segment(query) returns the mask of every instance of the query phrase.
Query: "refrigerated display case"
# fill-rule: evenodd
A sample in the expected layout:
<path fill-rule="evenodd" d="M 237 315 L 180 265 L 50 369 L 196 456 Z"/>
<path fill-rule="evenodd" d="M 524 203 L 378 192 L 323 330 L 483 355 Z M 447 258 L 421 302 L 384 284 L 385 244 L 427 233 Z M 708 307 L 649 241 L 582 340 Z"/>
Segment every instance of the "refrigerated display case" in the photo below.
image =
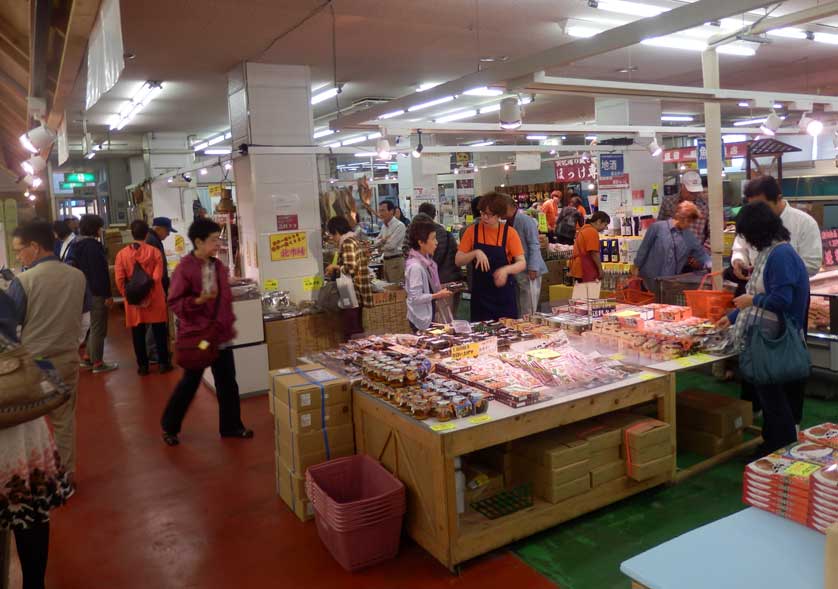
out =
<path fill-rule="evenodd" d="M 821 272 L 810 279 L 810 306 L 808 320 L 808 331 L 807 340 L 814 367 L 838 373 L 838 269 L 830 269 Z"/>

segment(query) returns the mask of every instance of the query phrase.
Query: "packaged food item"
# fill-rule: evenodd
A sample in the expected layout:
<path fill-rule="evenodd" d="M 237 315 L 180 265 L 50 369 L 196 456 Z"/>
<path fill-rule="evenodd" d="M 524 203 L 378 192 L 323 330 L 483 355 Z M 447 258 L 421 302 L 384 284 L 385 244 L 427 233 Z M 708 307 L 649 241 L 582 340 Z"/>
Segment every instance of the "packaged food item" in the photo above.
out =
<path fill-rule="evenodd" d="M 460 419 L 472 415 L 472 404 L 465 396 L 457 395 L 452 400 L 456 418 Z"/>
<path fill-rule="evenodd" d="M 834 423 L 825 423 L 800 431 L 798 437 L 800 441 L 810 441 L 823 446 L 827 446 L 838 449 L 838 424 Z"/>
<path fill-rule="evenodd" d="M 472 405 L 473 411 L 475 415 L 483 414 L 487 412 L 489 403 L 484 394 L 479 392 L 474 392 L 469 395 L 469 399 Z"/>
<path fill-rule="evenodd" d="M 449 421 L 455 417 L 455 412 L 454 407 L 451 401 L 443 399 L 436 402 L 434 410 L 434 416 L 438 421 L 443 422 Z"/>

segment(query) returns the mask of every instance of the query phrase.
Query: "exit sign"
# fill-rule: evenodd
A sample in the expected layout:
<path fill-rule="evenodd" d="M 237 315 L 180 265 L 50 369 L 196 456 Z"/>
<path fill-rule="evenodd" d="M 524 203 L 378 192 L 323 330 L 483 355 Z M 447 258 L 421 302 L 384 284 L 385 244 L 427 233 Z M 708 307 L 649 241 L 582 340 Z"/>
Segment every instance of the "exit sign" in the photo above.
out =
<path fill-rule="evenodd" d="M 392 173 L 393 172 L 398 172 L 398 163 L 392 162 L 394 163 L 389 163 L 388 171 Z"/>
<path fill-rule="evenodd" d="M 64 178 L 66 183 L 79 183 L 79 185 L 83 185 L 85 183 L 91 183 L 96 181 L 95 174 L 91 173 L 68 173 L 64 174 Z"/>
<path fill-rule="evenodd" d="M 82 187 L 86 184 L 82 182 L 60 182 L 60 189 L 63 191 L 70 191 L 77 187 Z"/>

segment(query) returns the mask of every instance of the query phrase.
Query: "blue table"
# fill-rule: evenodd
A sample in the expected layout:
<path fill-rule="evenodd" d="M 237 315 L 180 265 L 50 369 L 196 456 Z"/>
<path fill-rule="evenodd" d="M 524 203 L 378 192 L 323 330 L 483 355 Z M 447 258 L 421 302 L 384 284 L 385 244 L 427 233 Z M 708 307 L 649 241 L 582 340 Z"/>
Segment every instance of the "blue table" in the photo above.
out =
<path fill-rule="evenodd" d="M 692 531 L 621 563 L 621 571 L 636 583 L 649 589 L 741 589 L 746 586 L 764 589 L 824 589 L 825 536 L 801 525 L 755 508 L 747 509 Z"/>

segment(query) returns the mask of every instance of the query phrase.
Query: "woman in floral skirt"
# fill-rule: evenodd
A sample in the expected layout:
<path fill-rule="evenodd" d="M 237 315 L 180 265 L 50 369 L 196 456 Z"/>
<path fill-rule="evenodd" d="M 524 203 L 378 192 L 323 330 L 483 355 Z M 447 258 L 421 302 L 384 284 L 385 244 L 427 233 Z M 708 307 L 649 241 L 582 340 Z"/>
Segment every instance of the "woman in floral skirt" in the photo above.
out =
<path fill-rule="evenodd" d="M 49 540 L 49 514 L 52 509 L 63 504 L 72 492 L 51 432 L 44 417 L 18 425 L 0 430 L 0 528 L 13 531 L 23 576 L 23 589 L 44 589 Z M 14 305 L 9 297 L 0 290 L 0 348 L 12 341 L 17 341 L 17 322 L 14 315 Z"/>

